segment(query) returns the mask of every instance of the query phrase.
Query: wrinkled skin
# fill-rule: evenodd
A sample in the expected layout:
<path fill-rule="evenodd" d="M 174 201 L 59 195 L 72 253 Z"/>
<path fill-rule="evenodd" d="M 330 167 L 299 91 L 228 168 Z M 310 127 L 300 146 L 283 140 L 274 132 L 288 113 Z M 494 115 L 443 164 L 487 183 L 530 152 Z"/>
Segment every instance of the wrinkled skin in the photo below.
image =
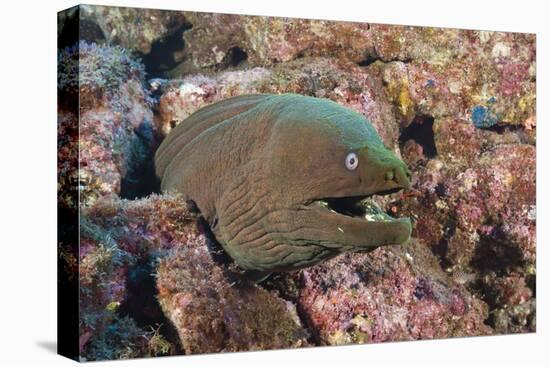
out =
<path fill-rule="evenodd" d="M 275 271 L 287 271 L 309 266 L 347 251 L 368 251 L 383 245 L 404 243 L 410 238 L 411 226 L 408 218 L 395 219 L 381 213 L 375 220 L 366 220 L 357 204 L 359 200 L 374 194 L 382 194 L 409 187 L 410 173 L 405 164 L 384 146 L 371 124 L 361 115 L 328 100 L 291 94 L 277 95 L 250 95 L 231 98 L 199 110 L 175 128 L 160 146 L 155 158 L 156 170 L 163 191 L 176 191 L 193 201 L 209 224 L 217 240 L 241 268 L 261 275 Z M 356 169 L 351 169 L 345 164 L 349 153 L 355 153 L 358 160 Z"/>

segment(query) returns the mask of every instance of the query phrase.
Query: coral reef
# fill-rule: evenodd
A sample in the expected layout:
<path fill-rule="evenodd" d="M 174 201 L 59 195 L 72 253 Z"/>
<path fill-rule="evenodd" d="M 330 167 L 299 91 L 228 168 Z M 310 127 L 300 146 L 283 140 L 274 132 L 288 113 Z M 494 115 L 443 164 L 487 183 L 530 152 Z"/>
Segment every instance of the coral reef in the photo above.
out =
<path fill-rule="evenodd" d="M 235 351 L 259 350 L 307 346 L 307 332 L 302 328 L 293 304 L 284 300 L 254 284 L 235 276 L 233 280 L 224 272 L 224 268 L 216 265 L 208 251 L 205 237 L 201 236 L 199 241 L 179 247 L 160 262 L 157 273 L 160 304 L 168 317 L 176 327 L 185 353 L 190 354 Z"/>
<path fill-rule="evenodd" d="M 92 360 L 139 357 L 174 354 L 180 349 L 162 335 L 170 332 L 167 323 L 163 323 L 162 313 L 154 298 L 154 278 L 145 270 L 152 267 L 159 254 L 174 246 L 194 240 L 195 216 L 188 213 L 185 202 L 179 196 L 162 196 L 152 195 L 146 199 L 129 201 L 107 196 L 99 199 L 91 206 L 81 209 L 79 266 L 77 270 L 80 281 L 80 349 L 81 359 Z M 148 290 L 150 294 L 144 296 L 143 292 Z"/>
<path fill-rule="evenodd" d="M 130 56 L 127 51 L 119 47 L 103 47 L 83 41 L 75 45 L 61 50 L 58 56 L 58 89 L 60 97 L 59 126 L 63 129 L 73 126 L 72 130 L 59 130 L 67 136 L 78 137 L 77 148 L 60 140 L 62 154 L 73 154 L 78 151 L 78 167 L 60 167 L 62 176 L 67 178 L 67 185 L 79 185 L 81 205 L 90 205 L 99 197 L 107 195 L 121 195 L 131 197 L 139 194 L 138 183 L 135 183 L 137 172 L 145 169 L 154 145 L 153 117 L 150 98 L 148 92 L 144 87 L 144 72 L 143 65 Z M 78 129 L 74 129 L 76 116 L 70 113 L 69 105 L 79 104 L 79 116 Z M 61 155 L 60 160 L 72 161 Z"/>
<path fill-rule="evenodd" d="M 535 35 L 399 26 L 86 6 L 79 14 L 93 44 L 82 42 L 59 52 L 59 170 L 60 206 L 72 208 L 81 196 L 81 252 L 63 243 L 59 255 L 65 272 L 81 278 L 80 346 L 82 359 L 92 360 L 144 356 L 361 343 L 536 331 L 536 110 Z M 414 220 L 413 239 L 408 245 L 379 249 L 367 254 L 347 254 L 299 272 L 276 274 L 257 285 L 247 281 L 215 245 L 207 228 L 177 195 L 157 195 L 148 163 L 159 142 L 173 127 L 201 107 L 237 94 L 289 92 L 329 98 L 368 117 L 387 146 L 404 159 L 413 173 L 412 190 L 375 200 L 394 216 L 409 216 Z M 78 115 L 67 107 L 80 99 L 80 133 Z M 74 78 L 80 60 L 80 79 Z M 126 22 L 135 15 L 140 22 Z M 74 151 L 80 148 L 80 163 Z"/>
<path fill-rule="evenodd" d="M 118 45 L 126 49 L 135 51 L 143 55 L 150 53 L 155 44 L 185 26 L 186 22 L 186 17 L 184 13 L 164 10 L 107 6 L 89 5 L 83 4 L 61 14 L 58 26 L 58 37 L 63 38 L 63 32 L 74 23 L 78 30 L 80 39 L 88 42 Z"/>
<path fill-rule="evenodd" d="M 187 46 L 184 52 L 190 56 L 190 61 L 177 69 L 181 71 L 188 71 L 212 67 L 236 66 L 245 61 L 252 65 L 268 65 L 278 62 L 286 62 L 304 56 L 327 56 L 359 62 L 365 59 L 368 52 L 373 46 L 368 34 L 369 24 L 315 20 L 248 16 L 221 14 L 206 14 L 188 12 L 187 19 L 194 27 L 183 35 Z"/>
<path fill-rule="evenodd" d="M 436 120 L 433 127 L 438 156 L 426 162 L 425 157 L 417 161 L 415 188 L 419 190 L 415 197 L 401 203 L 399 211 L 405 215 L 410 214 L 417 218 L 412 235 L 424 240 L 439 257 L 443 268 L 460 282 L 465 283 L 470 290 L 481 295 L 492 308 L 492 313 L 500 313 L 525 302 L 532 302 L 534 297 L 536 212 L 535 195 L 535 149 L 523 136 L 524 131 L 506 132 L 481 131 L 468 122 L 446 119 Z M 534 323 L 522 322 L 522 327 L 508 323 L 508 329 L 501 325 L 495 329 L 500 332 L 534 331 Z M 499 293 L 515 293 L 518 286 L 523 297 L 498 297 Z M 524 312 L 529 319 L 534 318 L 534 307 L 528 306 Z M 494 326 L 495 318 L 491 317 L 490 324 Z"/>
<path fill-rule="evenodd" d="M 363 254 L 346 255 L 302 271 L 292 277 L 298 287 L 297 305 L 307 320 L 319 343 L 326 345 L 424 339 L 491 334 L 491 328 L 484 324 L 488 311 L 486 304 L 477 298 L 439 269 L 437 259 L 422 242 L 413 240 L 406 245 L 387 249 L 380 248 L 367 255 Z"/>
<path fill-rule="evenodd" d="M 196 74 L 169 81 L 163 85 L 155 115 L 155 125 L 160 135 L 165 135 L 180 122 L 201 107 L 213 102 L 237 95 L 255 93 L 294 93 L 330 99 L 364 114 L 373 124 L 386 145 L 396 148 L 399 134 L 398 126 L 391 117 L 391 107 L 388 99 L 383 91 L 382 81 L 369 77 L 362 68 L 351 62 L 321 57 L 303 58 L 276 66 L 272 68 L 257 67 L 244 71 L 225 71 L 212 76 Z"/>
<path fill-rule="evenodd" d="M 96 201 L 94 205 L 84 209 L 81 214 L 81 240 L 79 273 L 81 292 L 80 346 L 82 356 L 87 360 L 137 357 L 174 354 L 179 350 L 179 343 L 186 354 L 196 353 L 297 347 L 307 345 L 307 333 L 301 325 L 293 305 L 256 285 L 245 281 L 230 281 L 232 269 L 216 265 L 209 253 L 205 235 L 196 222 L 197 217 L 190 213 L 184 200 L 178 195 L 152 195 L 145 199 L 131 201 L 105 197 Z M 168 318 L 164 319 L 159 303 Z M 144 297 L 144 290 L 152 292 Z M 153 289 L 146 287 L 149 281 Z M 175 331 L 169 329 L 173 323 Z M 168 341 L 164 335 L 172 336 Z"/>

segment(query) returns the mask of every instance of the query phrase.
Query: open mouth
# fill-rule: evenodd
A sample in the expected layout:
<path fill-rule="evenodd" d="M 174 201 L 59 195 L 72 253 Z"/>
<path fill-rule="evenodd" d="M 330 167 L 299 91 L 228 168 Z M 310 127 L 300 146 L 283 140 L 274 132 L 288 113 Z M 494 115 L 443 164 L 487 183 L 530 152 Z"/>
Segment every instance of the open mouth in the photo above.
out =
<path fill-rule="evenodd" d="M 316 200 L 311 205 L 316 205 L 337 214 L 355 218 L 361 218 L 370 222 L 392 222 L 398 220 L 388 214 L 373 200 L 375 195 L 376 196 L 388 195 L 399 191 L 402 189 L 394 189 L 381 192 L 378 192 L 372 195 L 351 197 L 333 198 L 328 198 Z"/>

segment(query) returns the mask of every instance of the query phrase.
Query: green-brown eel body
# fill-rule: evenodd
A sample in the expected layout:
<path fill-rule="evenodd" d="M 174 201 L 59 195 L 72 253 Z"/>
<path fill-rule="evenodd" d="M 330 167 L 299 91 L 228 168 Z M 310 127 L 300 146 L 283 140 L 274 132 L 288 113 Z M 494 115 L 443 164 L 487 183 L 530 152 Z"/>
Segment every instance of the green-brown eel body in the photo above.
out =
<path fill-rule="evenodd" d="M 268 274 L 275 271 L 287 271 L 309 266 L 347 251 L 367 251 L 383 245 L 404 243 L 410 238 L 411 224 L 408 218 L 393 219 L 365 200 L 375 194 L 382 195 L 409 187 L 410 173 L 405 164 L 384 146 L 373 126 L 361 115 L 330 100 L 291 94 L 273 95 L 260 94 L 235 97 L 218 102 L 199 110 L 175 127 L 159 147 L 155 157 L 156 172 L 161 181 L 161 191 L 177 191 L 195 203 L 218 241 L 240 267 L 255 274 Z"/>

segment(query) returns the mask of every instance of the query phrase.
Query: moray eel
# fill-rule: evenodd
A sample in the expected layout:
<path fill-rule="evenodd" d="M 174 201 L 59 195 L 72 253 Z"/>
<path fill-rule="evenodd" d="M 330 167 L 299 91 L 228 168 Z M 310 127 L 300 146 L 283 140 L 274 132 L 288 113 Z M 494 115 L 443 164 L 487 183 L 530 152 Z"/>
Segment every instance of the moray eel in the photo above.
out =
<path fill-rule="evenodd" d="M 368 251 L 383 245 L 404 243 L 410 238 L 411 224 L 408 218 L 393 219 L 368 200 L 369 196 L 388 194 L 410 186 L 410 172 L 406 165 L 384 146 L 373 126 L 361 115 L 329 100 L 292 94 L 273 95 L 259 94 L 235 97 L 212 104 L 194 113 L 172 130 L 160 146 L 155 156 L 156 173 L 161 180 L 161 191 L 179 191 L 198 208 L 221 246 L 241 268 L 256 274 L 268 274 L 275 271 L 288 271 L 309 266 L 347 251 Z"/>

